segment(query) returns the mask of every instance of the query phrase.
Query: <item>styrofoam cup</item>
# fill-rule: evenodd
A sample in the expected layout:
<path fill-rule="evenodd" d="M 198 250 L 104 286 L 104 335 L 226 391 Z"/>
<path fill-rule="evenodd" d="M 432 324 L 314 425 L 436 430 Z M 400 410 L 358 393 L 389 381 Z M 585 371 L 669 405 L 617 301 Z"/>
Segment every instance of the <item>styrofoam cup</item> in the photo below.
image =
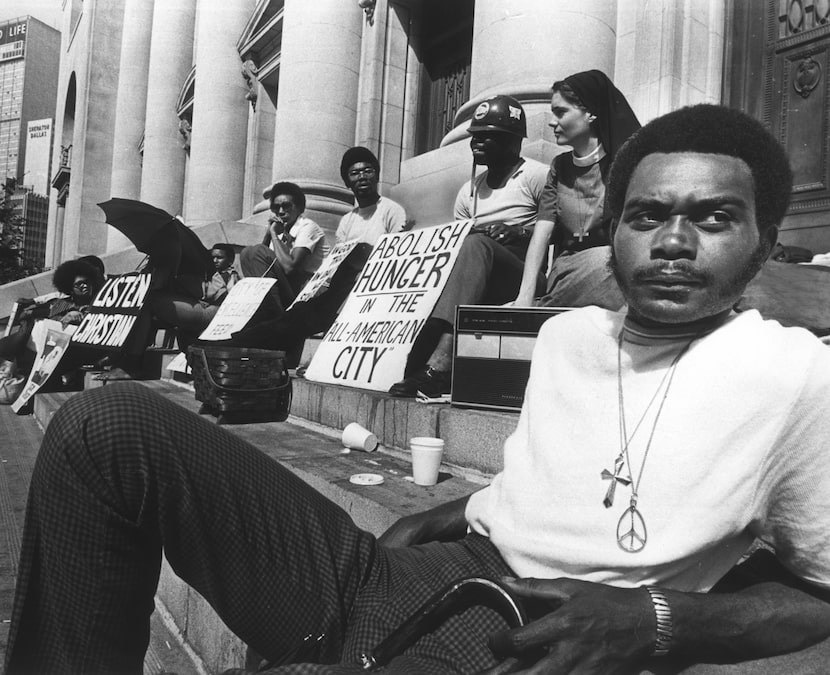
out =
<path fill-rule="evenodd" d="M 414 484 L 427 486 L 436 485 L 444 448 L 444 441 L 438 438 L 430 437 L 416 437 L 410 439 L 410 446 L 412 457 L 412 467 Z"/>
<path fill-rule="evenodd" d="M 378 445 L 377 437 L 372 433 L 357 423 L 354 422 L 347 425 L 344 429 L 342 435 L 342 442 L 345 447 L 352 449 L 368 452 L 374 451 Z"/>

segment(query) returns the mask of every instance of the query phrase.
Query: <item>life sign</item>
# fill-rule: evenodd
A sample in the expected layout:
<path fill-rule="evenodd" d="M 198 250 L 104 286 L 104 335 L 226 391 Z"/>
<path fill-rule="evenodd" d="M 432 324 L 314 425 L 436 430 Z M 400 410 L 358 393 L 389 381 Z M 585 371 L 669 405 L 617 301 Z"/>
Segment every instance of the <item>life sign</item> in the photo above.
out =
<path fill-rule="evenodd" d="M 98 293 L 84 318 L 72 338 L 72 342 L 87 345 L 114 349 L 122 346 L 130 333 L 143 308 L 145 299 L 150 287 L 151 274 L 129 274 L 108 279 Z"/>
<path fill-rule="evenodd" d="M 379 239 L 357 279 L 337 319 L 325 335 L 306 372 L 306 378 L 314 381 L 354 386 L 379 391 L 387 391 L 391 385 L 402 378 L 407 356 L 416 337 L 432 311 L 446 283 L 464 239 L 469 232 L 473 221 L 458 221 L 404 233 L 387 234 Z"/>

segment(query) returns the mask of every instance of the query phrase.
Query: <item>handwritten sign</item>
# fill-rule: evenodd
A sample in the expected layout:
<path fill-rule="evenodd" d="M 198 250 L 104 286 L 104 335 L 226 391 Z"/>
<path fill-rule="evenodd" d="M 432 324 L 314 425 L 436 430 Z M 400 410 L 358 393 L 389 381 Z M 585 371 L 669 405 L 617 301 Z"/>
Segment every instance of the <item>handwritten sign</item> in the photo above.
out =
<path fill-rule="evenodd" d="M 402 378 L 407 356 L 416 337 L 432 311 L 446 283 L 462 243 L 470 229 L 473 221 L 459 221 L 409 232 L 383 235 L 375 246 L 356 282 L 338 318 L 325 335 L 306 372 L 306 378 L 314 381 L 348 385 L 386 392 L 391 385 Z"/>
<path fill-rule="evenodd" d="M 291 305 L 292 308 L 296 303 L 310 300 L 325 291 L 329 286 L 332 278 L 340 265 L 354 249 L 360 243 L 356 240 L 338 244 L 331 250 L 314 274 L 300 291 Z"/>
<path fill-rule="evenodd" d="M 89 309 L 72 337 L 72 342 L 92 346 L 117 349 L 123 345 L 133 328 L 144 306 L 144 302 L 151 283 L 151 274 L 129 274 L 108 279 L 93 301 Z"/>
<path fill-rule="evenodd" d="M 260 306 L 263 300 L 276 281 L 272 278 L 247 277 L 242 279 L 235 283 L 226 297 L 208 326 L 199 337 L 203 340 L 220 340 L 229 339 L 232 333 L 242 330 Z"/>
<path fill-rule="evenodd" d="M 15 413 L 19 413 L 29 400 L 46 382 L 58 366 L 69 345 L 74 326 L 62 330 L 60 322 L 49 320 L 37 322 L 43 330 L 43 339 L 33 335 L 38 348 L 34 364 L 27 381 L 20 394 L 11 407 Z"/>

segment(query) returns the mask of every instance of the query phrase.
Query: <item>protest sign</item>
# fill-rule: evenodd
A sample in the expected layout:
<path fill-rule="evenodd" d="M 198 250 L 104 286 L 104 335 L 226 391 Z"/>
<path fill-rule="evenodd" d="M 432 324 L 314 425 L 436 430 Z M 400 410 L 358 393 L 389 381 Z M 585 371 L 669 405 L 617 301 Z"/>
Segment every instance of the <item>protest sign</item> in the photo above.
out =
<path fill-rule="evenodd" d="M 348 242 L 337 244 L 328 254 L 314 274 L 300 291 L 291 305 L 292 308 L 296 303 L 310 300 L 326 290 L 329 286 L 332 278 L 340 265 L 359 243 L 356 239 Z"/>
<path fill-rule="evenodd" d="M 4 337 L 10 335 L 13 327 L 18 320 L 24 309 L 19 302 L 14 302 L 11 309 L 7 322 L 4 333 Z"/>
<path fill-rule="evenodd" d="M 49 378 L 57 367 L 68 347 L 74 326 L 62 329 L 59 321 L 46 320 L 37 323 L 41 324 L 40 328 L 45 328 L 42 340 L 35 336 L 35 341 L 38 348 L 36 358 L 30 375 L 20 394 L 11 407 L 17 414 Z"/>
<path fill-rule="evenodd" d="M 391 385 L 402 378 L 408 353 L 423 324 L 430 315 L 452 269 L 463 241 L 470 229 L 472 221 L 458 221 L 414 231 L 384 235 L 379 239 L 360 274 L 338 318 L 325 335 L 306 372 L 306 378 L 314 381 L 354 386 L 386 392 Z"/>
<path fill-rule="evenodd" d="M 5 329 L 4 336 L 11 335 L 15 325 L 28 309 L 32 307 L 33 302 L 34 308 L 43 307 L 50 301 L 65 295 L 58 291 L 54 291 L 49 293 L 38 296 L 28 301 L 15 301 L 12 306 Z"/>
<path fill-rule="evenodd" d="M 75 333 L 72 337 L 72 342 L 102 348 L 118 349 L 123 345 L 133 328 L 144 306 L 144 302 L 151 283 L 151 274 L 126 274 L 108 279 L 93 301 Z"/>
<path fill-rule="evenodd" d="M 200 340 L 220 340 L 229 339 L 232 333 L 242 330 L 260 306 L 267 293 L 276 282 L 273 278 L 248 277 L 242 279 L 235 283 L 225 298 L 208 326 L 200 336 Z"/>

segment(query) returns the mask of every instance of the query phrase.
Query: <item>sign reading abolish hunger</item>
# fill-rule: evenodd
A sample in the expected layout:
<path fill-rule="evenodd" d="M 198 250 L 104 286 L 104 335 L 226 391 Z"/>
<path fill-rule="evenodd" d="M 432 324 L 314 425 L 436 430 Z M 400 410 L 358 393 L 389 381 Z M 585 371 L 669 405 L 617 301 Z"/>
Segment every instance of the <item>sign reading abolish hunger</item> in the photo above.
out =
<path fill-rule="evenodd" d="M 383 391 L 402 378 L 408 353 L 423 324 L 431 313 L 452 269 L 461 245 L 473 221 L 458 221 L 410 232 L 387 234 L 379 239 L 360 274 L 338 318 L 325 335 L 306 372 L 306 378 L 314 381 L 347 385 Z"/>
<path fill-rule="evenodd" d="M 233 333 L 242 330 L 260 306 L 263 300 L 277 279 L 271 278 L 247 277 L 236 282 L 223 301 L 210 323 L 200 336 L 200 340 L 222 340 L 229 339 Z"/>
<path fill-rule="evenodd" d="M 143 308 L 145 299 L 151 284 L 151 274 L 128 274 L 108 279 L 93 301 L 88 311 L 72 337 L 72 342 L 81 344 L 114 349 L 122 346 L 130 333 Z"/>
<path fill-rule="evenodd" d="M 332 278 L 340 265 L 357 246 L 359 240 L 353 240 L 335 245 L 310 279 L 305 284 L 296 297 L 291 306 L 299 302 L 307 301 L 324 292 L 329 286 Z"/>

